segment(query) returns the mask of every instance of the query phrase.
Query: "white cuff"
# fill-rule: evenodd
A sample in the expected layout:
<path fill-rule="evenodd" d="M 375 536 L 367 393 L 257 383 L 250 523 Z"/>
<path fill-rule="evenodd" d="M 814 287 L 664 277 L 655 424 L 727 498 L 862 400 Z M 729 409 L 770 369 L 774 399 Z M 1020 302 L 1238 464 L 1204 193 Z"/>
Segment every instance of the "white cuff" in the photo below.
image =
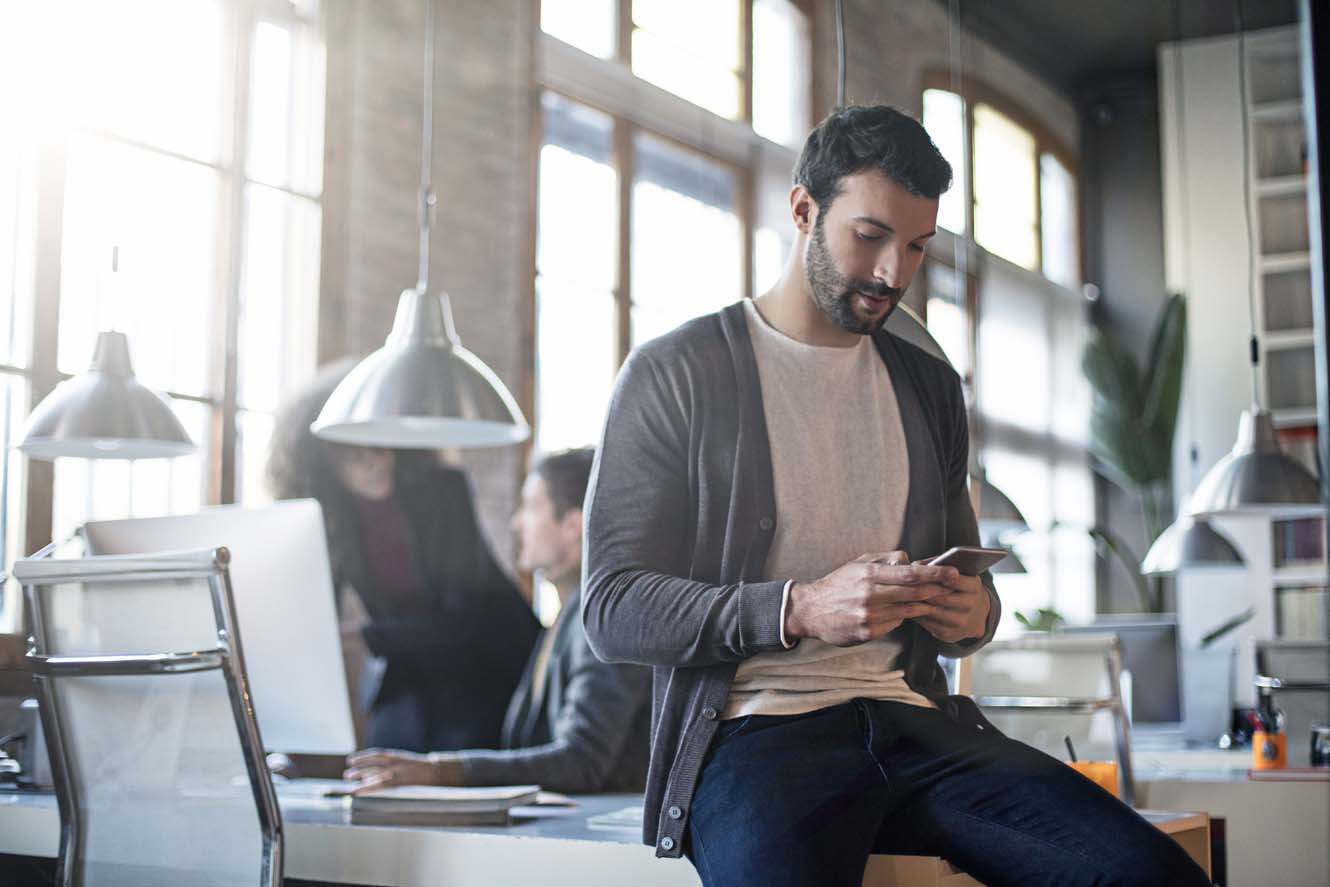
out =
<path fill-rule="evenodd" d="M 781 642 L 785 649 L 791 649 L 797 644 L 797 640 L 793 643 L 787 641 L 785 633 L 785 622 L 788 603 L 791 590 L 794 580 L 790 580 L 786 582 L 783 591 L 780 612 L 779 636 Z"/>

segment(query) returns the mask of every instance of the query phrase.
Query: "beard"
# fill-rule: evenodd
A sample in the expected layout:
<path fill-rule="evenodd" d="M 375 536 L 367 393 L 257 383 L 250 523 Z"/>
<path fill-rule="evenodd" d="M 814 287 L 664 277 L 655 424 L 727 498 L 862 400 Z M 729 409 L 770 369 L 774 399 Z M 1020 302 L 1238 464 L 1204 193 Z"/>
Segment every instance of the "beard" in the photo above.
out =
<path fill-rule="evenodd" d="M 870 335 L 882 327 L 900 300 L 902 290 L 879 281 L 850 278 L 839 271 L 827 247 L 823 225 L 824 214 L 819 213 L 815 222 L 805 262 L 805 271 L 813 301 L 836 325 L 847 331 L 862 335 Z M 855 311 L 855 298 L 860 294 L 892 299 L 890 305 L 880 318 L 862 317 Z"/>

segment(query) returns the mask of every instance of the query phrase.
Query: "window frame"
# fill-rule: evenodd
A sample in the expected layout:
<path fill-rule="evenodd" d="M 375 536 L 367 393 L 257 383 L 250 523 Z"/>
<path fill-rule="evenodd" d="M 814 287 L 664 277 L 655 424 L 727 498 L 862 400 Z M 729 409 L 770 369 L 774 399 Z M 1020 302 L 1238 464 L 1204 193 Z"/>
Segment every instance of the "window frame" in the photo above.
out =
<path fill-rule="evenodd" d="M 538 343 L 537 256 L 541 150 L 544 144 L 543 93 L 549 92 L 608 116 L 613 124 L 611 162 L 617 174 L 617 243 L 613 293 L 617 320 L 617 364 L 621 366 L 631 350 L 633 189 L 636 180 L 634 138 L 640 131 L 733 171 L 739 196 L 735 208 L 742 232 L 742 296 L 752 298 L 755 290 L 755 237 L 760 223 L 756 193 L 764 159 L 774 156 L 792 169 L 798 153 L 790 147 L 772 142 L 752 129 L 753 0 L 728 0 L 740 6 L 741 72 L 741 116 L 732 119 L 719 116 L 632 74 L 631 45 L 634 28 L 631 0 L 615 0 L 615 49 L 608 59 L 595 58 L 539 29 L 540 0 L 532 0 L 536 10 L 536 34 L 528 169 L 531 175 L 528 254 L 529 279 L 525 339 L 528 344 L 521 399 L 534 428 L 539 425 L 536 360 Z M 789 0 L 808 22 L 810 86 L 807 127 L 814 126 L 818 62 L 817 20 L 811 0 Z M 529 456 L 535 435 L 523 446 Z M 647 100 L 636 104 L 630 96 L 642 96 Z"/>
<path fill-rule="evenodd" d="M 207 438 L 196 442 L 204 451 L 202 500 L 205 505 L 234 504 L 239 497 L 239 414 L 245 410 L 238 397 L 241 288 L 244 276 L 245 198 L 247 186 L 254 184 L 317 204 L 322 212 L 323 195 L 249 178 L 250 97 L 255 29 L 262 21 L 312 28 L 324 38 L 327 13 L 317 4 L 313 13 L 302 13 L 291 4 L 270 0 L 230 0 L 223 4 L 221 47 L 223 124 L 219 136 L 219 156 L 214 160 L 204 160 L 93 127 L 60 128 L 42 124 L 37 132 L 37 152 L 33 277 L 29 368 L 5 366 L 4 371 L 29 379 L 28 413 L 69 375 L 57 367 L 68 145 L 82 134 L 208 168 L 220 176 L 216 218 L 217 294 L 204 321 L 209 327 L 208 394 L 163 391 L 171 398 L 203 404 L 210 411 Z M 24 551 L 36 551 L 51 541 L 54 499 L 54 461 L 25 459 Z"/>
<path fill-rule="evenodd" d="M 1085 277 L 1084 227 L 1081 218 L 1083 185 L 1078 158 L 1051 130 L 1021 104 L 1005 93 L 982 81 L 967 77 L 958 90 L 952 82 L 951 75 L 946 69 L 930 68 L 923 72 L 919 89 L 920 107 L 926 90 L 940 90 L 959 95 L 963 104 L 966 158 L 965 163 L 966 198 L 965 203 L 965 231 L 960 234 L 968 242 L 982 249 L 975 239 L 974 156 L 975 145 L 974 110 L 978 104 L 988 105 L 1030 134 L 1035 141 L 1034 164 L 1035 251 L 1036 263 L 1033 272 L 1046 276 L 1043 249 L 1043 216 L 1042 179 L 1040 160 L 1045 153 L 1052 155 L 1068 172 L 1074 184 L 1076 214 L 1077 274 L 1082 281 Z"/>

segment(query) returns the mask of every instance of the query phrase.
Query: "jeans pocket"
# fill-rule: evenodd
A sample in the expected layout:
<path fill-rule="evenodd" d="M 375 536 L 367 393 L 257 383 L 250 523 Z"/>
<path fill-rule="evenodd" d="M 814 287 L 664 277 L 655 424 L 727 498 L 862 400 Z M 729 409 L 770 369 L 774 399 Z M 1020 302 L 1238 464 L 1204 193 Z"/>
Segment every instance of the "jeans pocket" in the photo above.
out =
<path fill-rule="evenodd" d="M 754 715 L 748 715 L 723 721 L 718 726 L 715 738 L 715 742 L 719 743 L 730 739 L 740 734 L 748 726 Z"/>
<path fill-rule="evenodd" d="M 978 705 L 971 697 L 960 695 L 954 695 L 949 698 L 955 708 L 957 722 L 964 726 L 989 735 L 993 737 L 1000 737 L 1004 736 L 984 715 Z"/>

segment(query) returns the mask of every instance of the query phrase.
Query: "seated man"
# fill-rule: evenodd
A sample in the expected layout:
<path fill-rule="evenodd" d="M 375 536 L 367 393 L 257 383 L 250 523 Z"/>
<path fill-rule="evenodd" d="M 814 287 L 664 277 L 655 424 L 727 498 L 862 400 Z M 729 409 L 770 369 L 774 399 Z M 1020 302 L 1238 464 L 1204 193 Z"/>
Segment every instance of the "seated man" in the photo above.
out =
<path fill-rule="evenodd" d="M 587 504 L 584 621 L 590 643 L 606 660 L 654 665 L 657 687 L 643 837 L 662 856 L 689 855 L 705 885 L 860 885 L 870 852 L 942 856 L 987 885 L 1204 885 L 1208 880 L 1177 844 L 1107 792 L 1061 763 L 999 733 L 968 698 L 949 696 L 936 658 L 965 656 L 992 638 L 1001 609 L 990 578 L 912 562 L 980 539 L 967 491 L 968 435 L 961 381 L 949 365 L 882 329 L 921 265 L 952 170 L 918 122 L 891 107 L 840 108 L 809 134 L 795 172 L 789 210 L 795 245 L 781 278 L 769 292 L 697 319 L 634 349 L 616 382 Z"/>
<path fill-rule="evenodd" d="M 394 750 L 369 749 L 350 756 L 344 778 L 363 782 L 358 792 L 396 784 L 473 785 L 534 784 L 565 793 L 641 791 L 645 780 L 649 726 L 650 671 L 637 666 L 604 664 L 591 653 L 582 628 L 579 591 L 582 543 L 582 505 L 594 452 L 586 448 L 547 456 L 534 467 L 523 487 L 521 504 L 511 523 L 519 538 L 519 565 L 523 570 L 538 571 L 556 587 L 562 607 L 556 623 L 539 638 L 507 710 L 499 750 L 477 749 L 423 754 Z M 506 638 L 495 637 L 492 643 L 505 644 Z"/>

